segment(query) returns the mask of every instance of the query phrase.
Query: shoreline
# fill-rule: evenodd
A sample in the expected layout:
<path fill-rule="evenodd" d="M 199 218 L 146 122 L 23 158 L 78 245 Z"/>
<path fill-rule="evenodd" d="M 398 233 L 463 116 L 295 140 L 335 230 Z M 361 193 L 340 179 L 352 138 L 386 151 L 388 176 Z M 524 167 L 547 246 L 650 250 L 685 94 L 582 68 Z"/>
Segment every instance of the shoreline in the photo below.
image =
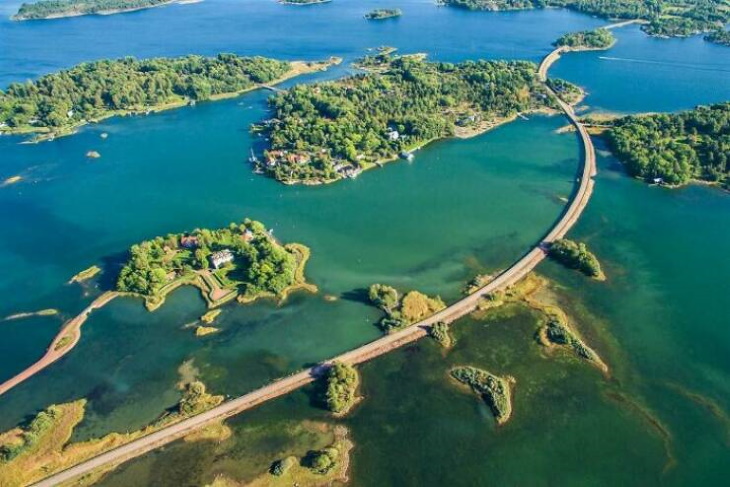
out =
<path fill-rule="evenodd" d="M 114 110 L 88 120 L 84 120 L 65 127 L 59 128 L 59 132 L 53 132 L 49 127 L 25 127 L 14 129 L 0 129 L 0 135 L 16 136 L 35 135 L 29 139 L 19 143 L 24 144 L 34 144 L 76 134 L 80 128 L 99 123 L 110 118 L 117 117 L 136 116 L 162 112 L 189 106 L 193 100 L 184 98 L 172 100 L 162 104 L 151 107 L 131 108 L 123 110 Z M 268 83 L 259 83 L 245 89 L 234 92 L 213 95 L 208 99 L 198 101 L 202 103 L 219 101 L 238 97 L 253 91 L 277 85 L 298 76 L 324 71 L 341 63 L 343 58 L 332 57 L 323 61 L 289 61 L 291 69 L 284 75 Z"/>
<path fill-rule="evenodd" d="M 105 16 L 132 12 L 144 10 L 176 4 L 184 5 L 198 3 L 202 2 L 204 0 L 170 0 L 165 2 L 153 5 L 144 6 L 122 9 L 115 9 L 101 10 L 94 12 L 73 12 L 52 14 L 44 17 L 32 18 L 18 17 L 17 13 L 9 17 L 11 21 L 19 22 L 32 21 L 53 20 L 86 16 L 95 15 Z"/>

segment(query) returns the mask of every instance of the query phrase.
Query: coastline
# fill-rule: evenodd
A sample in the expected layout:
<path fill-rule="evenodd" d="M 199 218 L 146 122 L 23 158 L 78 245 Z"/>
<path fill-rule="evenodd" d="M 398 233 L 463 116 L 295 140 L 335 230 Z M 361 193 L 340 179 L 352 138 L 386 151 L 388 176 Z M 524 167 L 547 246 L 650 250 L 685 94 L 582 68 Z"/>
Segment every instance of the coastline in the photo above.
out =
<path fill-rule="evenodd" d="M 94 12 L 72 12 L 53 14 L 43 17 L 34 18 L 18 17 L 16 13 L 10 17 L 10 20 L 19 22 L 30 21 L 55 20 L 57 19 L 78 17 L 92 15 L 99 15 L 103 16 L 127 13 L 154 8 L 161 7 L 173 4 L 182 4 L 180 5 L 199 3 L 204 0 L 170 0 L 165 2 L 153 5 L 136 7 L 123 9 L 115 9 L 101 10 Z"/>
<path fill-rule="evenodd" d="M 65 127 L 59 128 L 58 132 L 53 132 L 49 127 L 32 127 L 26 126 L 15 129 L 0 129 L 0 135 L 14 135 L 19 136 L 37 134 L 30 139 L 19 143 L 24 144 L 32 144 L 47 141 L 51 141 L 58 138 L 76 134 L 79 129 L 85 126 L 98 123 L 113 117 L 122 116 L 133 116 L 151 114 L 184 107 L 190 105 L 191 100 L 186 98 L 172 99 L 165 103 L 150 107 L 143 107 L 120 110 L 113 110 L 88 120 L 84 120 Z M 290 61 L 290 71 L 278 78 L 268 83 L 255 84 L 248 88 L 234 92 L 217 94 L 199 102 L 213 102 L 237 97 L 250 92 L 276 85 L 301 75 L 324 71 L 342 62 L 342 58 L 332 57 L 324 61 Z"/>

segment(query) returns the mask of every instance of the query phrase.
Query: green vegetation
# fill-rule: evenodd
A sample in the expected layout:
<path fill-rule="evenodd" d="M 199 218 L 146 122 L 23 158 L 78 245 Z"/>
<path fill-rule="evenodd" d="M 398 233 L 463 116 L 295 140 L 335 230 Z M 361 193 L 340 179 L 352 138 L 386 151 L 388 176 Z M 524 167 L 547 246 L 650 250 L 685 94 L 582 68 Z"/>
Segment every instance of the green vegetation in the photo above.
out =
<path fill-rule="evenodd" d="M 26 428 L 18 427 L 0 434 L 0 485 L 5 486 L 31 485 L 52 474 L 68 468 L 90 458 L 139 438 L 192 415 L 198 414 L 223 402 L 223 396 L 214 396 L 208 393 L 204 385 L 199 382 L 185 384 L 179 403 L 151 424 L 141 429 L 123 433 L 110 433 L 101 438 L 81 442 L 69 443 L 75 428 L 84 419 L 86 400 L 82 399 L 69 403 L 50 406 L 35 417 Z M 104 471 L 90 475 L 101 475 Z"/>
<path fill-rule="evenodd" d="M 166 294 L 184 284 L 195 285 L 208 293 L 204 295 L 212 307 L 239 295 L 240 300 L 248 302 L 261 296 L 273 296 L 284 297 L 293 287 L 305 285 L 303 271 L 308 255 L 308 248 L 294 244 L 283 246 L 273 239 L 261 223 L 247 219 L 241 224 L 232 223 L 229 227 L 217 230 L 197 229 L 187 234 L 169 234 L 131 247 L 129 260 L 120 273 L 117 283 L 117 290 L 136 294 L 146 298 L 149 307 L 153 308 L 161 304 Z"/>
<path fill-rule="evenodd" d="M 359 375 L 356 369 L 351 365 L 340 362 L 333 362 L 327 371 L 326 378 L 327 387 L 325 397 L 327 408 L 334 413 L 338 415 L 345 415 L 356 404 L 357 400 L 356 394 L 359 384 Z"/>
<path fill-rule="evenodd" d="M 378 20 L 390 18 L 398 17 L 402 15 L 402 10 L 395 8 L 397 9 L 375 9 L 366 14 L 365 18 L 369 20 Z"/>
<path fill-rule="evenodd" d="M 449 328 L 447 324 L 443 322 L 438 322 L 430 327 L 429 332 L 430 336 L 438 343 L 443 347 L 447 349 L 453 347 L 453 340 L 449 331 Z"/>
<path fill-rule="evenodd" d="M 512 413 L 511 396 L 510 378 L 502 378 L 492 374 L 484 370 L 469 366 L 453 367 L 450 372 L 451 376 L 458 381 L 468 386 L 476 393 L 480 395 L 490 408 L 498 424 L 501 425 L 508 421 Z"/>
<path fill-rule="evenodd" d="M 329 447 L 322 450 L 314 451 L 310 452 L 304 460 L 305 465 L 319 474 L 324 475 L 331 471 L 337 464 L 337 461 L 339 457 L 339 451 L 335 448 Z"/>
<path fill-rule="evenodd" d="M 603 279 L 604 277 L 600 264 L 594 255 L 589 251 L 584 243 L 575 242 L 568 239 L 559 239 L 551 243 L 547 254 L 552 258 L 569 268 L 578 270 L 590 277 L 599 279 Z"/>
<path fill-rule="evenodd" d="M 476 120 L 498 121 L 514 117 L 517 113 L 544 108 L 552 102 L 537 77 L 535 65 L 528 62 L 470 61 L 459 64 L 427 62 L 417 56 L 392 57 L 388 52 L 364 58 L 359 65 L 370 72 L 336 81 L 297 86 L 270 99 L 274 114 L 272 119 L 253 128 L 270 135 L 270 147 L 260 168 L 278 180 L 287 183 L 317 184 L 355 176 L 361 171 L 384 161 L 410 156 L 409 152 L 435 139 L 453 135 L 456 127 L 472 123 Z"/>
<path fill-rule="evenodd" d="M 380 284 L 374 284 L 370 287 L 369 294 L 370 301 L 386 313 L 379 323 L 379 327 L 387 334 L 422 320 L 446 307 L 440 297 L 431 298 L 417 291 L 411 291 L 401 298 L 397 290 L 389 286 Z"/>
<path fill-rule="evenodd" d="M 201 337 L 217 333 L 221 330 L 220 329 L 215 327 L 207 326 L 197 326 L 195 330 L 195 333 L 196 337 Z"/>
<path fill-rule="evenodd" d="M 219 309 L 214 309 L 216 310 L 211 310 L 206 312 L 205 314 L 200 317 L 200 321 L 206 324 L 212 324 L 221 313 L 223 311 Z"/>
<path fill-rule="evenodd" d="M 0 92 L 0 130 L 7 132 L 45 132 L 62 135 L 90 121 L 121 114 L 142 112 L 182 105 L 191 100 L 206 100 L 239 93 L 276 80 L 286 75 L 293 68 L 291 63 L 256 57 L 241 57 L 231 54 L 220 54 L 213 58 L 194 56 L 140 60 L 131 57 L 85 63 L 58 73 L 46 75 L 33 82 L 11 83 L 5 92 Z"/>
<path fill-rule="evenodd" d="M 707 41 L 726 46 L 730 46 L 730 31 L 722 29 L 718 29 L 705 36 L 704 39 Z"/>
<path fill-rule="evenodd" d="M 72 335 L 65 335 L 55 344 L 54 349 L 56 351 L 61 350 L 69 345 L 73 342 L 74 338 Z"/>
<path fill-rule="evenodd" d="M 447 5 L 474 10 L 519 10 L 550 7 L 561 7 L 604 18 L 629 20 L 642 19 L 648 22 L 641 27 L 647 34 L 655 36 L 674 37 L 688 36 L 717 29 L 730 21 L 730 2 L 726 0 L 440 0 Z"/>
<path fill-rule="evenodd" d="M 577 355 L 583 359 L 595 362 L 599 362 L 600 360 L 597 354 L 591 349 L 579 338 L 575 334 L 558 316 L 550 316 L 548 322 L 540 331 L 538 335 L 541 343 L 547 346 L 551 344 L 568 347 Z"/>
<path fill-rule="evenodd" d="M 78 273 L 71 278 L 70 283 L 80 283 L 94 277 L 98 274 L 102 272 L 102 269 L 98 266 L 94 265 Z"/>
<path fill-rule="evenodd" d="M 94 14 L 108 14 L 154 7 L 178 1 L 176 0 L 43 0 L 33 3 L 23 3 L 17 13 L 13 16 L 11 20 L 31 20 L 56 18 Z"/>
<path fill-rule="evenodd" d="M 282 476 L 292 468 L 298 464 L 297 458 L 293 456 L 289 456 L 281 460 L 278 460 L 273 463 L 270 469 L 270 473 L 275 476 Z"/>
<path fill-rule="evenodd" d="M 720 183 L 726 188 L 730 188 L 730 101 L 706 107 L 702 106 L 682 113 L 624 117 L 613 122 L 613 126 L 605 133 L 611 150 L 625 166 L 629 174 L 651 182 L 666 183 L 672 185 L 682 185 L 694 179 Z"/>
<path fill-rule="evenodd" d="M 606 49 L 612 46 L 616 40 L 610 30 L 603 28 L 599 29 L 569 33 L 562 36 L 553 44 L 557 47 L 569 47 L 573 49 Z"/>
<path fill-rule="evenodd" d="M 548 86 L 564 101 L 569 104 L 575 104 L 582 100 L 585 94 L 581 88 L 573 84 L 558 78 L 548 78 L 547 81 Z"/>

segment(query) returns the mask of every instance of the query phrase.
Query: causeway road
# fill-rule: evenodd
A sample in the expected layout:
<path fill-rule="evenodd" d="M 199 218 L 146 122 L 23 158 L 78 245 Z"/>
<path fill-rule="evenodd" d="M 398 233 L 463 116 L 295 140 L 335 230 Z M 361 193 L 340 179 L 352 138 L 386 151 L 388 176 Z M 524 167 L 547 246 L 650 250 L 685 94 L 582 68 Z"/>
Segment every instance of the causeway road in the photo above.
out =
<path fill-rule="evenodd" d="M 569 203 L 560 217 L 546 235 L 515 263 L 482 288 L 422 321 L 354 349 L 316 366 L 275 381 L 264 387 L 224 403 L 208 411 L 184 420 L 141 438 L 97 456 L 34 484 L 38 487 L 51 487 L 88 473 L 97 468 L 114 466 L 183 437 L 207 425 L 230 417 L 274 399 L 313 382 L 334 360 L 355 365 L 372 359 L 415 341 L 427 335 L 429 327 L 438 322 L 451 323 L 475 310 L 480 300 L 484 297 L 515 284 L 533 270 L 546 256 L 545 250 L 552 241 L 562 238 L 572 228 L 587 205 L 593 190 L 594 183 L 592 178 L 596 173 L 595 151 L 589 134 L 575 116 L 573 109 L 548 88 L 550 92 L 572 124 L 576 126 L 583 150 L 583 155 L 576 187 Z M 547 55 L 540 66 L 539 75 L 541 81 L 546 82 L 547 70 L 553 62 L 559 58 L 560 48 Z"/>

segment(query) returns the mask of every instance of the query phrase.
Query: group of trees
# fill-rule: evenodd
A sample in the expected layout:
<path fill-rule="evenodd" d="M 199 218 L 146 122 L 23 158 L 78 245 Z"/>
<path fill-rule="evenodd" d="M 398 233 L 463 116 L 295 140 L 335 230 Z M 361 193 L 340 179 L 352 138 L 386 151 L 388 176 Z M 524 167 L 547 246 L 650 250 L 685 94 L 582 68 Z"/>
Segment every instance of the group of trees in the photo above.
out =
<path fill-rule="evenodd" d="M 70 69 L 44 76 L 35 81 L 11 84 L 5 92 L 0 91 L 0 121 L 12 128 L 25 127 L 47 127 L 51 129 L 73 125 L 118 111 L 140 111 L 184 99 L 204 100 L 216 95 L 232 93 L 251 88 L 256 84 L 270 82 L 290 71 L 290 63 L 259 57 L 241 57 L 231 54 L 220 54 L 215 57 L 189 56 L 177 58 L 157 58 L 140 60 L 130 57 L 114 60 L 105 60 L 81 64 Z"/>
<path fill-rule="evenodd" d="M 326 380 L 326 389 L 325 398 L 327 408 L 334 413 L 339 414 L 347 412 L 355 403 L 357 389 L 359 385 L 359 376 L 357 370 L 351 365 L 340 362 L 334 362 L 327 371 Z"/>
<path fill-rule="evenodd" d="M 683 184 L 693 179 L 698 179 L 722 183 L 726 187 L 730 186 L 730 102 L 708 106 L 701 106 L 689 111 L 673 114 L 660 114 L 644 116 L 631 116 L 618 119 L 606 133 L 610 148 L 631 175 L 651 181 L 657 178 L 668 184 Z"/>
<path fill-rule="evenodd" d="M 379 284 L 373 284 L 369 290 L 369 298 L 372 303 L 386 313 L 378 325 L 387 334 L 419 321 L 445 308 L 445 304 L 440 297 L 432 298 L 417 291 L 410 291 L 401 298 L 397 290 L 390 286 Z"/>
<path fill-rule="evenodd" d="M 470 366 L 453 367 L 450 372 L 451 376 L 458 381 L 468 386 L 476 393 L 480 395 L 489 406 L 499 424 L 506 422 L 509 418 L 511 414 L 511 397 L 510 386 L 508 380 L 495 375 L 487 371 Z"/>
<path fill-rule="evenodd" d="M 333 179 L 338 177 L 336 170 L 338 164 L 362 165 L 391 157 L 429 140 L 452 135 L 457 121 L 469 115 L 478 115 L 484 120 L 507 116 L 544 105 L 548 99 L 543 87 L 537 80 L 535 65 L 528 62 L 470 61 L 459 64 L 429 62 L 410 56 L 392 58 L 380 54 L 381 61 L 379 71 L 349 77 L 338 81 L 297 86 L 271 99 L 275 117 L 266 124 L 270 137 L 272 151 L 284 151 L 306 156 L 305 161 L 282 158 L 270 171 L 273 176 L 282 181 L 305 181 L 309 179 Z"/>
<path fill-rule="evenodd" d="M 518 10 L 551 7 L 562 7 L 605 18 L 616 19 L 643 19 L 650 22 L 641 28 L 650 35 L 671 37 L 686 36 L 718 29 L 730 21 L 730 7 L 727 0 L 441 0 L 447 5 L 474 10 Z"/>
<path fill-rule="evenodd" d="M 726 46 L 730 46 L 730 31 L 723 29 L 717 29 L 704 37 L 707 41 Z"/>
<path fill-rule="evenodd" d="M 227 228 L 216 230 L 198 229 L 187 235 L 173 234 L 140 243 L 131 247 L 129 260 L 120 272 L 116 287 L 119 291 L 136 293 L 145 296 L 156 296 L 163 286 L 175 279 L 191 275 L 194 271 L 208 268 L 211 253 L 226 248 L 234 254 L 234 263 L 224 270 L 226 279 L 242 287 L 242 291 L 252 294 L 266 292 L 278 294 L 294 282 L 297 264 L 295 256 L 268 236 L 263 225 L 258 222 L 248 220 L 241 224 L 232 224 Z M 183 237 L 194 239 L 196 245 L 187 247 L 181 244 Z M 253 236 L 243 239 L 249 233 Z"/>
<path fill-rule="evenodd" d="M 606 49 L 615 43 L 615 38 L 609 29 L 602 28 L 598 29 L 569 33 L 562 36 L 553 44 L 558 47 L 564 46 L 574 48 Z"/>
<path fill-rule="evenodd" d="M 569 268 L 578 270 L 589 276 L 598 278 L 603 275 L 600 264 L 596 257 L 588 250 L 586 245 L 581 242 L 577 242 L 567 239 L 560 239 L 553 242 L 550 246 L 547 254 L 552 258 Z"/>
<path fill-rule="evenodd" d="M 26 20 L 41 19 L 79 15 L 102 13 L 114 11 L 125 11 L 153 7 L 170 2 L 172 0 L 43 0 L 33 3 L 23 3 L 16 14 L 12 18 L 15 20 Z"/>

